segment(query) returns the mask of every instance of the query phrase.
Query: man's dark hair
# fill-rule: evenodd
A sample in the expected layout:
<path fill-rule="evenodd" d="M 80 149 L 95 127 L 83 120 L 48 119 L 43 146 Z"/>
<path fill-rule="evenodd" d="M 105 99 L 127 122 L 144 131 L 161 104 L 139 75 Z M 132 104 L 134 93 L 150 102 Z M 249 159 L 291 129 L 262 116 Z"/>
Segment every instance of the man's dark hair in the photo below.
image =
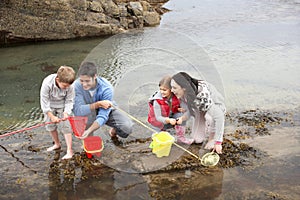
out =
<path fill-rule="evenodd" d="M 85 75 L 91 77 L 95 77 L 93 76 L 97 75 L 97 65 L 93 62 L 83 62 L 80 67 L 78 71 L 78 76 Z"/>

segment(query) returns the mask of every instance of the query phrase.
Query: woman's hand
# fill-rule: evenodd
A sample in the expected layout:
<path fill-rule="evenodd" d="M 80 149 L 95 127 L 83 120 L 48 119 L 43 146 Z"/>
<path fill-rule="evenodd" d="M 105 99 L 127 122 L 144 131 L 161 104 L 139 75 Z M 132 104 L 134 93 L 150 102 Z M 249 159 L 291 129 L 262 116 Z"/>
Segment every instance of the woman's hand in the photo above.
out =
<path fill-rule="evenodd" d="M 207 149 L 214 149 L 212 150 L 218 153 L 218 154 L 222 154 L 222 144 L 220 143 L 215 143 L 215 141 L 213 140 L 209 140 L 205 146 L 204 148 Z"/>
<path fill-rule="evenodd" d="M 214 149 L 218 154 L 222 154 L 222 145 L 220 144 L 216 144 L 214 145 Z"/>

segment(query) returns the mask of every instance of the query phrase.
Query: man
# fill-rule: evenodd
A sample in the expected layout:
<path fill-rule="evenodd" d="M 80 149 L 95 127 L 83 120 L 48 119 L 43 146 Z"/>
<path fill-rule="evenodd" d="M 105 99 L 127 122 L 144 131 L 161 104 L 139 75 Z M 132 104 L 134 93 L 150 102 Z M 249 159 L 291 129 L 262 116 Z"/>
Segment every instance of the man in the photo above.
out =
<path fill-rule="evenodd" d="M 82 140 L 105 124 L 111 127 L 110 134 L 111 138 L 116 138 L 117 135 L 123 138 L 127 138 L 132 131 L 132 127 L 133 125 L 132 121 L 118 110 L 114 108 L 115 104 L 113 100 L 113 87 L 105 78 L 97 76 L 97 66 L 92 62 L 83 62 L 80 67 L 78 73 L 79 78 L 75 81 L 74 85 L 75 91 L 74 114 L 77 116 L 88 116 L 87 128 L 83 134 L 81 138 Z"/>

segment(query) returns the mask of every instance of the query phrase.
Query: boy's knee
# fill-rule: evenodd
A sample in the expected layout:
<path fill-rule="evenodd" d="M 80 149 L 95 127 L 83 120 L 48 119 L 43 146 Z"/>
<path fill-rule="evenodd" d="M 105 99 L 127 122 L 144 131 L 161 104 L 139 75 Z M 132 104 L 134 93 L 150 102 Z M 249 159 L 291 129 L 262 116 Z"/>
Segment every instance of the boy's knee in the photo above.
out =
<path fill-rule="evenodd" d="M 45 129 L 50 132 L 55 131 L 57 128 L 56 124 L 49 124 L 45 126 Z"/>

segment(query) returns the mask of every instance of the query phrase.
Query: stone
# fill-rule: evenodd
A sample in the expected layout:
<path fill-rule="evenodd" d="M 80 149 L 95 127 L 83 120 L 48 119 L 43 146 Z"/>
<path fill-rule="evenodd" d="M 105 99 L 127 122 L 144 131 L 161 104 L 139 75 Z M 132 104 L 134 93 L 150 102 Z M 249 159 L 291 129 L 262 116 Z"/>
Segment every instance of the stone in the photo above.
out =
<path fill-rule="evenodd" d="M 14 43 L 29 42 L 53 40 L 70 39 L 94 36 L 94 37 L 115 34 L 130 29 L 139 29 L 148 26 L 152 26 L 159 25 L 160 21 L 160 15 L 157 10 L 165 0 L 161 0 L 156 4 L 149 0 L 72 0 L 28 0 L 24 1 L 16 0 L 0 0 L 0 46 Z"/>
<path fill-rule="evenodd" d="M 103 6 L 104 11 L 110 15 L 111 16 L 119 16 L 119 9 L 117 5 L 111 0 L 101 0 L 102 8 Z"/>
<path fill-rule="evenodd" d="M 140 2 L 129 2 L 129 8 L 131 11 L 133 15 L 138 16 L 142 16 L 143 14 L 143 8 Z"/>
<path fill-rule="evenodd" d="M 126 5 L 128 4 L 122 3 L 118 5 L 119 12 L 120 18 L 129 16 L 128 11 L 127 13 L 127 9 Z"/>
<path fill-rule="evenodd" d="M 146 1 L 141 1 L 141 4 L 143 8 L 143 11 L 150 11 L 148 12 L 154 11 L 154 10 L 150 4 Z"/>
<path fill-rule="evenodd" d="M 100 36 L 111 35 L 112 33 L 111 27 L 110 24 L 94 24 L 78 23 L 74 28 L 73 32 L 76 37 L 87 37 Z"/>
<path fill-rule="evenodd" d="M 90 10 L 94 12 L 101 12 L 102 14 L 103 10 L 101 3 L 94 1 L 92 2 L 90 2 L 89 7 Z"/>
<path fill-rule="evenodd" d="M 71 5 L 72 7 L 73 8 L 79 10 L 86 11 L 88 7 L 88 4 L 86 0 L 69 0 L 70 7 Z"/>
<path fill-rule="evenodd" d="M 160 15 L 158 13 L 154 12 L 149 12 L 147 11 L 143 13 L 145 26 L 155 26 L 160 24 Z"/>

